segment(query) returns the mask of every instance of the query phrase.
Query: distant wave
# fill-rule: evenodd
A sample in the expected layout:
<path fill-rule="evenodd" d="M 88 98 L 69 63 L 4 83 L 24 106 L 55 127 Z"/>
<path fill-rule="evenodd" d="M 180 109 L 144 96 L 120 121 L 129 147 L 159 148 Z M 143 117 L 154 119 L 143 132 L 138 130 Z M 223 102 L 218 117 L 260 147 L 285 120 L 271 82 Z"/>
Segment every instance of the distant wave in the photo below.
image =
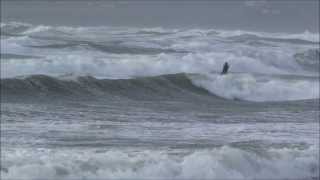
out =
<path fill-rule="evenodd" d="M 45 97 L 88 98 L 92 97 L 107 98 L 111 98 L 124 97 L 129 99 L 152 100 L 163 100 L 176 99 L 189 101 L 192 100 L 200 100 L 205 101 L 210 100 L 215 100 L 217 96 L 227 99 L 231 99 L 251 101 L 285 101 L 290 100 L 313 99 L 319 98 L 318 93 L 318 82 L 317 78 L 307 77 L 300 77 L 305 80 L 290 79 L 280 76 L 277 78 L 260 75 L 261 76 L 253 76 L 249 74 L 231 74 L 223 76 L 218 75 L 182 74 L 173 74 L 149 77 L 139 77 L 131 79 L 99 79 L 89 76 L 78 77 L 68 76 L 61 76 L 57 78 L 43 75 L 34 75 L 25 77 L 5 79 L 1 80 L 2 97 L 5 99 L 7 97 L 11 98 L 22 97 Z"/>
<path fill-rule="evenodd" d="M 115 54 L 151 54 L 170 53 L 188 53 L 185 51 L 179 51 L 172 49 L 152 48 L 135 46 L 130 46 L 122 45 L 118 43 L 97 43 L 81 41 L 77 42 L 78 41 L 73 41 L 69 42 L 57 44 L 41 45 L 30 45 L 27 47 L 37 48 L 58 49 L 68 48 L 79 47 L 86 47 L 103 52 Z"/>
<path fill-rule="evenodd" d="M 0 56 L 1 54 L 1 59 L 32 59 L 41 58 L 36 56 L 23 55 L 15 54 L 5 53 L 1 53 Z"/>
<path fill-rule="evenodd" d="M 242 35 L 237 35 L 228 37 L 228 38 L 238 42 L 255 41 L 259 41 L 257 40 L 264 41 L 277 42 L 282 43 L 301 44 L 318 44 L 318 39 L 314 38 L 314 39 L 302 37 L 297 36 L 292 37 L 288 36 L 290 37 L 269 36 L 265 37 L 260 35 L 252 34 L 240 34 Z"/>
<path fill-rule="evenodd" d="M 7 60 L 2 61 L 1 77 L 11 77 L 20 75 L 43 74 L 51 75 L 68 73 L 89 74 L 95 76 L 102 76 L 129 77 L 138 75 L 145 76 L 176 73 L 197 73 L 215 71 L 220 71 L 222 64 L 227 60 L 231 65 L 232 71 L 253 73 L 262 72 L 272 74 L 288 73 L 293 74 L 313 74 L 318 72 L 317 64 L 319 51 L 318 42 L 314 38 L 319 35 L 308 32 L 299 35 L 272 33 L 265 33 L 241 31 L 226 31 L 210 29 L 181 29 L 145 28 L 97 27 L 69 27 L 36 25 L 10 22 L 12 23 L 1 23 L 2 36 L 1 43 L 2 56 Z M 42 61 L 31 57 L 42 57 Z M 24 58 L 23 62 L 18 60 Z"/>
<path fill-rule="evenodd" d="M 1 23 L 1 29 L 2 35 L 12 36 L 23 35 L 34 35 L 44 33 L 44 32 L 51 33 L 57 32 L 62 33 L 71 34 L 75 32 L 81 32 L 89 31 L 93 32 L 102 31 L 110 31 L 117 34 L 126 33 L 131 32 L 131 34 L 160 35 L 165 35 L 180 34 L 184 36 L 197 35 L 208 36 L 213 35 L 217 35 L 223 37 L 235 38 L 239 39 L 248 38 L 267 40 L 283 42 L 288 41 L 288 42 L 307 43 L 315 43 L 319 42 L 319 33 L 314 33 L 307 31 L 300 33 L 274 33 L 258 32 L 239 30 L 230 30 L 208 29 L 182 29 L 156 28 L 145 28 L 123 27 L 110 27 L 106 26 L 90 27 L 74 27 L 58 26 L 56 27 L 44 25 L 34 25 L 26 23 L 16 22 L 9 22 L 7 23 Z"/>
<path fill-rule="evenodd" d="M 314 33 L 307 31 L 306 31 L 302 33 L 273 33 L 261 32 L 257 32 L 238 30 L 230 31 L 222 30 L 218 30 L 220 36 L 234 38 L 238 37 L 243 39 L 244 38 L 248 38 L 248 37 L 257 39 L 260 38 L 260 39 L 283 42 L 287 41 L 290 42 L 295 42 L 299 43 L 300 42 L 311 43 L 315 43 L 319 42 L 319 33 Z"/>

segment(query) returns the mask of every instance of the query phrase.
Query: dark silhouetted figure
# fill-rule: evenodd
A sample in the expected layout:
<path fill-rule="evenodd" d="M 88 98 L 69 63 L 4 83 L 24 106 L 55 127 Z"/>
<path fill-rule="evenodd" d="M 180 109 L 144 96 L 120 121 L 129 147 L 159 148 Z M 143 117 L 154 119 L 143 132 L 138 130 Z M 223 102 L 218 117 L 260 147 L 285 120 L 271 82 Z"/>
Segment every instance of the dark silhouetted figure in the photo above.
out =
<path fill-rule="evenodd" d="M 227 74 L 228 73 L 229 65 L 227 62 L 225 62 L 223 68 L 222 73 L 221 71 L 222 76 L 223 74 Z"/>

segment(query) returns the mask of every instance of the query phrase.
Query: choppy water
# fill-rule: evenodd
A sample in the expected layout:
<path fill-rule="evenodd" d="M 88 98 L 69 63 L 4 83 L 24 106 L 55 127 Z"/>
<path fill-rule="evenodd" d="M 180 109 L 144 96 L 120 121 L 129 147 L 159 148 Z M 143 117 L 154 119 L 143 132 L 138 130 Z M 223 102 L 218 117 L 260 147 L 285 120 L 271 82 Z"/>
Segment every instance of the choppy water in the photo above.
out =
<path fill-rule="evenodd" d="M 12 22 L 1 24 L 1 177 L 5 179 L 151 179 L 319 179 L 319 35 L 306 32 L 301 34 L 265 33 L 208 29 L 183 29 L 107 27 L 55 27 Z M 221 67 L 226 60 L 231 66 L 229 75 L 220 76 Z"/>

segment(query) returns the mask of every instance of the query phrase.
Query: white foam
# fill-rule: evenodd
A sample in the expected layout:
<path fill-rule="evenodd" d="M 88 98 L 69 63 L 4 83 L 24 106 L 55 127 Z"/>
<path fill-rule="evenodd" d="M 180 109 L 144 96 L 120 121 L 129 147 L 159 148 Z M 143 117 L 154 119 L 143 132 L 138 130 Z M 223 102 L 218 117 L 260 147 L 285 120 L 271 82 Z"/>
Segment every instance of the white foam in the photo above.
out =
<path fill-rule="evenodd" d="M 164 74 L 181 73 L 181 72 L 190 73 L 219 72 L 226 58 L 231 66 L 230 71 L 235 72 L 239 72 L 258 73 L 262 72 L 266 74 L 307 74 L 310 72 L 306 72 L 293 61 L 285 56 L 274 57 L 268 61 L 263 62 L 246 56 L 238 57 L 232 54 L 224 52 L 197 53 L 179 54 L 140 55 L 124 55 L 106 54 L 99 52 L 86 50 L 66 51 L 53 51 L 42 50 L 41 53 L 21 53 L 24 55 L 37 55 L 45 58 L 29 59 L 5 59 L 1 60 L 1 77 L 3 78 L 23 75 L 38 74 L 56 75 L 70 73 L 77 75 L 88 75 L 113 78 L 123 78 L 139 76 L 151 76 Z M 28 49 L 24 49 L 23 52 L 28 52 Z M 266 59 L 266 57 L 261 57 Z"/>
<path fill-rule="evenodd" d="M 317 79 L 303 80 L 289 79 L 285 78 L 265 77 L 259 77 L 248 74 L 239 74 L 229 74 L 221 76 L 219 75 L 209 75 L 205 77 L 190 77 L 195 85 L 202 87 L 206 89 L 212 93 L 218 96 L 229 99 L 236 99 L 252 101 L 282 101 L 291 100 L 314 99 L 319 98 L 319 82 Z"/>
<path fill-rule="evenodd" d="M 60 27 L 36 26 L 24 33 L 27 34 L 36 34 L 42 32 L 48 32 L 52 29 L 56 29 L 53 34 L 43 33 L 49 36 L 56 36 L 60 39 L 66 38 L 63 33 L 69 34 L 68 39 L 91 41 L 95 42 L 103 40 L 107 41 L 120 40 L 127 40 L 122 45 L 137 47 L 169 48 L 177 50 L 181 50 L 190 51 L 190 53 L 173 55 L 171 54 L 147 55 L 136 56 L 131 54 L 131 58 L 124 54 L 115 58 L 109 54 L 86 48 L 49 49 L 43 48 L 40 49 L 28 47 L 33 46 L 67 43 L 63 41 L 33 39 L 27 36 L 19 37 L 13 37 L 1 40 L 1 49 L 3 53 L 34 56 L 41 56 L 45 59 L 55 63 L 51 68 L 43 69 L 42 64 L 47 64 L 36 60 L 27 64 L 33 64 L 34 67 L 24 66 L 30 70 L 23 68 L 25 61 L 17 60 L 15 63 L 22 68 L 16 69 L 16 75 L 21 75 L 25 70 L 27 74 L 36 73 L 41 69 L 41 73 L 48 74 L 52 71 L 60 72 L 54 68 L 65 69 L 63 66 L 68 67 L 73 74 L 75 69 L 77 69 L 77 61 L 82 65 L 94 67 L 91 72 L 84 72 L 100 76 L 102 72 L 115 72 L 115 77 L 122 73 L 121 77 L 135 75 L 144 75 L 146 71 L 154 71 L 145 75 L 155 75 L 163 73 L 172 73 L 187 72 L 185 73 L 216 71 L 220 71 L 222 64 L 226 61 L 230 62 L 232 71 L 235 72 L 253 72 L 276 73 L 305 73 L 293 57 L 296 52 L 300 52 L 308 49 L 310 47 L 281 46 L 283 47 L 265 47 L 261 48 L 242 44 L 234 44 L 219 42 L 214 38 L 204 37 L 197 30 L 179 31 L 174 32 L 177 35 L 159 36 L 144 36 L 140 37 L 133 33 L 138 31 L 134 29 L 109 28 L 105 27 L 81 27 L 77 28 L 67 27 Z M 13 62 L 8 63 L 3 60 L 0 62 L 8 65 L 4 68 L 9 68 L 10 75 L 2 73 L 2 77 L 14 76 L 14 66 Z M 100 64 L 98 70 L 95 62 L 102 60 L 105 62 L 112 61 L 107 67 Z M 189 34 L 196 36 L 192 39 L 186 40 L 180 37 Z M 163 28 L 150 30 L 164 32 Z M 75 68 L 70 67 L 69 62 L 74 62 Z M 116 69 L 125 71 L 108 71 L 112 68 Z M 131 73 L 140 71 L 142 74 Z M 137 64 L 131 62 L 137 60 Z M 124 62 L 130 62 L 126 65 Z M 170 68 L 167 70 L 163 69 Z"/>
<path fill-rule="evenodd" d="M 313 33 L 307 30 L 301 33 L 296 33 L 292 34 L 288 33 L 276 33 L 258 32 L 249 31 L 237 30 L 232 30 L 234 31 L 226 30 L 217 30 L 218 33 L 219 31 L 219 36 L 226 37 L 238 36 L 245 35 L 254 35 L 260 37 L 272 38 L 283 39 L 297 39 L 309 41 L 314 42 L 319 42 L 319 33 Z"/>
<path fill-rule="evenodd" d="M 49 149 L 15 149 L 12 151 L 3 152 L 2 163 L 2 168 L 7 170 L 1 173 L 1 179 L 18 179 L 23 177 L 25 179 L 258 179 L 306 179 L 318 177 L 319 169 L 319 152 L 317 148 L 312 146 L 306 149 L 293 148 L 271 149 L 266 150 L 261 154 L 250 151 L 246 151 L 236 148 L 225 146 L 220 148 L 197 150 L 192 150 L 180 153 L 179 151 L 173 152 L 162 150 L 125 150 L 113 149 L 109 150 L 71 149 L 66 150 L 62 149 L 51 150 Z"/>

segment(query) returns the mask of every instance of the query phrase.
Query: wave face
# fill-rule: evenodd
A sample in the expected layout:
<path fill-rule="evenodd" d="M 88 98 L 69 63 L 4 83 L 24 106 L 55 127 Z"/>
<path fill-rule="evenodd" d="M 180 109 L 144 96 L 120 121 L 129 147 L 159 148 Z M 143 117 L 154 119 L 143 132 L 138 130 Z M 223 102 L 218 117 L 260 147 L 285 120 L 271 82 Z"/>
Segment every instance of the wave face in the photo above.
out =
<path fill-rule="evenodd" d="M 97 79 L 91 76 L 77 77 L 71 77 L 69 76 L 57 78 L 41 75 L 36 75 L 22 78 L 4 79 L 1 82 L 2 97 L 7 98 L 5 97 L 20 98 L 48 97 L 73 98 L 94 98 L 92 97 L 101 98 L 120 98 L 122 97 L 130 99 L 149 100 L 168 100 L 173 98 L 182 100 L 199 99 L 203 96 L 211 96 L 206 90 L 193 85 L 191 81 L 186 74 L 175 74 L 171 75 L 167 75 L 152 77 L 144 77 L 132 79 L 116 79 L 112 80 L 108 79 Z"/>
<path fill-rule="evenodd" d="M 177 99 L 190 101 L 196 99 L 206 101 L 210 98 L 216 100 L 215 96 L 222 97 L 228 99 L 252 101 L 277 101 L 298 100 L 319 98 L 319 83 L 317 78 L 311 77 L 301 77 L 283 76 L 272 77 L 264 75 L 254 75 L 241 74 L 231 74 L 222 76 L 214 74 L 176 74 L 126 79 L 99 79 L 89 76 L 78 77 L 66 76 L 62 76 L 58 78 L 42 75 L 36 75 L 25 77 L 5 79 L 1 79 L 1 85 L 2 95 L 4 99 L 9 97 L 14 98 L 54 97 L 67 98 L 87 98 L 91 97 L 104 98 L 110 98 L 125 97 L 129 99 L 152 100 L 162 100 Z"/>
<path fill-rule="evenodd" d="M 36 25 L 13 22 L 1 23 L 1 79 L 10 79 L 20 76 L 31 76 L 41 74 L 54 78 L 68 74 L 78 77 L 85 76 L 90 76 L 100 79 L 130 79 L 134 81 L 135 77 L 150 77 L 162 75 L 183 73 L 190 74 L 202 74 L 208 77 L 201 79 L 188 77 L 195 86 L 205 89 L 214 95 L 229 99 L 235 99 L 253 101 L 280 101 L 318 98 L 318 92 L 319 67 L 319 35 L 306 32 L 299 34 L 271 33 L 265 33 L 241 31 L 228 31 L 213 29 L 190 29 L 138 28 L 104 27 L 67 27 Z M 234 73 L 224 77 L 215 77 L 221 70 L 222 64 L 227 61 L 231 65 L 230 72 Z M 45 77 L 49 81 L 58 81 Z M 289 79 L 283 76 L 292 75 Z M 311 78 L 301 78 L 307 76 Z M 38 81 L 36 77 L 33 81 Z"/>

